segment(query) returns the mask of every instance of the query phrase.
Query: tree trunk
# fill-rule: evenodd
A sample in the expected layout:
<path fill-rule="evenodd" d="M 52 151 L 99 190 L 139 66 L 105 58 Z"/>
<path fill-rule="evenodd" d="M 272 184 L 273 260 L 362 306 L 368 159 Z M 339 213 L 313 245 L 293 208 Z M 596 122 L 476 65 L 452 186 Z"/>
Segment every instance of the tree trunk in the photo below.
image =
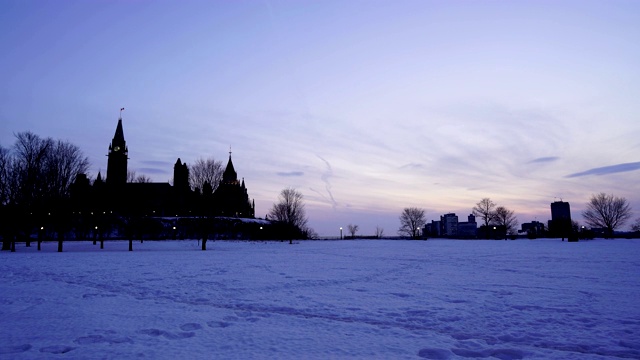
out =
<path fill-rule="evenodd" d="M 15 248 L 15 240 L 11 242 L 11 252 L 15 252 L 16 251 Z"/>
<path fill-rule="evenodd" d="M 62 252 L 63 250 L 63 241 L 64 240 L 60 239 L 58 241 L 58 252 Z"/>
<path fill-rule="evenodd" d="M 202 243 L 202 250 L 205 251 L 206 249 L 206 245 L 207 239 L 205 238 L 203 238 Z"/>
<path fill-rule="evenodd" d="M 31 246 L 31 242 L 29 236 L 26 240 L 26 247 L 30 247 Z"/>
<path fill-rule="evenodd" d="M 133 251 L 133 240 L 131 239 L 129 239 L 129 251 Z"/>
<path fill-rule="evenodd" d="M 104 249 L 104 240 L 102 237 L 100 240 L 100 249 Z"/>
<path fill-rule="evenodd" d="M 37 245 L 37 250 L 40 251 L 41 251 L 41 240 L 38 240 Z"/>

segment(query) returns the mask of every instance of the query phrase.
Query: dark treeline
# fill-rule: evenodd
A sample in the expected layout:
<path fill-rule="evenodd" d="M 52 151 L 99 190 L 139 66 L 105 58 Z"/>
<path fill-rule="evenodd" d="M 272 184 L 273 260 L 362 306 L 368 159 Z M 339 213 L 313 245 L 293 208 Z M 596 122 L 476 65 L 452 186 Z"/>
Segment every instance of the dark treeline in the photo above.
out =
<path fill-rule="evenodd" d="M 271 221 L 244 216 L 221 214 L 215 204 L 228 199 L 215 199 L 214 189 L 222 185 L 223 176 L 221 164 L 212 159 L 196 161 L 191 173 L 178 161 L 177 167 L 184 170 L 181 177 L 174 179 L 174 186 L 164 183 L 150 184 L 132 175 L 126 184 L 109 184 L 103 180 L 100 174 L 92 181 L 86 174 L 90 164 L 88 159 L 78 147 L 66 141 L 43 138 L 31 132 L 22 132 L 15 135 L 16 142 L 10 147 L 0 146 L 0 232 L 3 250 L 15 251 L 15 242 L 22 242 L 31 247 L 31 241 L 37 241 L 38 250 L 43 240 L 58 240 L 58 251 L 62 251 L 63 241 L 69 239 L 99 241 L 102 249 L 105 239 L 128 239 L 131 251 L 133 239 L 176 239 L 195 238 L 202 239 L 202 249 L 206 250 L 207 239 L 277 239 L 308 238 L 309 233 L 300 198 L 284 207 L 279 203 L 273 208 L 284 209 L 288 217 L 280 218 L 280 213 L 270 212 Z M 253 207 L 248 202 L 243 209 Z"/>
<path fill-rule="evenodd" d="M 30 247 L 30 239 L 34 229 L 46 230 L 50 229 L 62 234 L 65 229 L 61 228 L 66 222 L 60 217 L 67 213 L 59 210 L 69 208 L 70 197 L 72 184 L 78 175 L 85 173 L 89 167 L 89 160 L 76 145 L 66 141 L 43 138 L 31 132 L 22 132 L 15 135 L 16 141 L 11 148 L 0 147 L 0 201 L 2 222 L 3 250 L 7 250 L 17 240 L 24 240 Z"/>

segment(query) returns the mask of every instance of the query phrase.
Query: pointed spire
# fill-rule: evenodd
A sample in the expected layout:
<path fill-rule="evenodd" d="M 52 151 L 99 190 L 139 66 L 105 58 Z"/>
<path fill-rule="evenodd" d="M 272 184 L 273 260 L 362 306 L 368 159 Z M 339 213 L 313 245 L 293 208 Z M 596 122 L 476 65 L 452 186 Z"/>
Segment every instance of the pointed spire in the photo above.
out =
<path fill-rule="evenodd" d="M 225 170 L 223 174 L 223 179 L 222 179 L 224 183 L 237 183 L 237 174 L 234 168 L 231 157 L 231 151 L 228 162 L 228 163 Z"/>
<path fill-rule="evenodd" d="M 112 143 L 115 147 L 117 145 L 121 146 L 124 145 L 125 141 L 124 136 L 122 122 L 122 121 L 121 117 L 118 121 L 117 127 L 115 133 Z"/>
<path fill-rule="evenodd" d="M 99 172 L 95 181 L 94 180 L 94 185 L 98 185 L 99 186 L 104 183 L 101 175 L 100 170 Z"/>

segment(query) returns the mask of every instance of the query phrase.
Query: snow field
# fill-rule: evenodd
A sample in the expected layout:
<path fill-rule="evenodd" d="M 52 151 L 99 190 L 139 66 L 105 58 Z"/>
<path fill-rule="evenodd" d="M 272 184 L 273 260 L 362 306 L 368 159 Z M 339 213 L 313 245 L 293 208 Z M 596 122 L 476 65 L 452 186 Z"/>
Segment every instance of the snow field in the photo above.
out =
<path fill-rule="evenodd" d="M 640 358 L 640 242 L 631 240 L 600 240 L 569 243 L 558 240 L 478 241 L 431 240 L 425 241 L 310 241 L 290 245 L 285 242 L 208 242 L 209 251 L 200 251 L 196 240 L 134 243 L 134 252 L 128 252 L 128 242 L 106 241 L 104 251 L 88 242 L 65 242 L 63 253 L 56 253 L 57 243 L 44 243 L 42 252 L 19 243 L 16 253 L 0 252 L 0 358 L 25 359 L 78 358 L 125 358 L 318 359 L 334 358 L 453 359 L 476 358 L 519 359 L 583 359 Z"/>

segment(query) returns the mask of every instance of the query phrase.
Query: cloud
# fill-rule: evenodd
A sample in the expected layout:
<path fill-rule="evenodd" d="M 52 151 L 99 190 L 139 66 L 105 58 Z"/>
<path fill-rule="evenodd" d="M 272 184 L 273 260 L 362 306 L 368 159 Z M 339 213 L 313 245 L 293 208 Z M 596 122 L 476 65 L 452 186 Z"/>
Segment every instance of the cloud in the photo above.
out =
<path fill-rule="evenodd" d="M 293 171 L 289 172 L 277 172 L 276 174 L 279 176 L 286 177 L 290 177 L 303 176 L 304 174 L 304 172 L 298 171 Z"/>
<path fill-rule="evenodd" d="M 591 169 L 585 171 L 572 174 L 566 176 L 567 178 L 571 178 L 592 175 L 604 175 L 623 172 L 627 172 L 631 171 L 640 170 L 640 162 L 634 162 L 632 163 L 626 163 L 608 166 L 595 168 Z"/>
<path fill-rule="evenodd" d="M 410 163 L 400 166 L 400 169 L 409 169 L 420 170 L 425 168 L 426 167 L 422 164 L 418 163 Z"/>
<path fill-rule="evenodd" d="M 329 180 L 330 177 L 333 176 L 333 171 L 331 166 L 329 162 L 320 156 L 316 155 L 319 158 L 326 164 L 326 171 L 321 175 L 321 179 L 325 184 L 325 188 L 328 195 L 331 203 L 334 210 L 336 209 L 337 203 L 335 200 L 331 191 L 331 184 Z"/>
<path fill-rule="evenodd" d="M 532 160 L 528 162 L 529 164 L 534 163 L 546 163 L 556 161 L 560 159 L 560 158 L 556 156 L 551 156 L 553 157 L 543 157 Z"/>
<path fill-rule="evenodd" d="M 148 174 L 165 174 L 169 173 L 169 171 L 161 169 L 155 168 L 137 168 L 139 169 L 135 169 L 143 173 Z"/>
<path fill-rule="evenodd" d="M 166 167 L 173 167 L 174 163 L 163 161 L 147 160 L 143 160 L 139 163 L 151 166 Z"/>

